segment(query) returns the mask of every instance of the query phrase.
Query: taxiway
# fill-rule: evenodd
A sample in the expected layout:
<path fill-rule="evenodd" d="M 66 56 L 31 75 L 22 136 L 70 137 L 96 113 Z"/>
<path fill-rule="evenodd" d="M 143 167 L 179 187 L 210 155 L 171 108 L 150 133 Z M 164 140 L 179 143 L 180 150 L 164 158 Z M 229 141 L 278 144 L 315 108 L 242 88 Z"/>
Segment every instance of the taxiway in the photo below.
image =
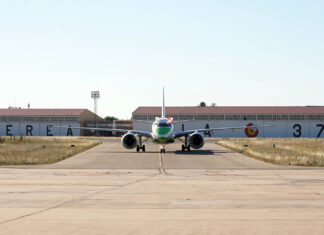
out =
<path fill-rule="evenodd" d="M 118 140 L 110 140 L 90 150 L 56 164 L 43 166 L 6 166 L 0 168 L 0 234 L 306 234 L 322 234 L 324 229 L 324 171 L 320 168 L 312 168 L 276 166 L 259 161 L 225 149 L 209 141 L 202 150 L 183 153 L 179 150 L 179 144 L 168 145 L 166 155 L 160 155 L 157 145 L 148 144 L 146 154 L 123 149 Z"/>

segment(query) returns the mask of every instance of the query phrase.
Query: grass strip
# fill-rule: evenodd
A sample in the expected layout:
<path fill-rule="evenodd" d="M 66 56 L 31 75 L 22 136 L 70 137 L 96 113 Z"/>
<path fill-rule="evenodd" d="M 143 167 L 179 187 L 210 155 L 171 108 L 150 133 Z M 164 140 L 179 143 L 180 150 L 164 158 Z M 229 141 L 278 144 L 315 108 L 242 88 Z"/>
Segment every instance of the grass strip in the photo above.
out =
<path fill-rule="evenodd" d="M 263 161 L 275 164 L 282 165 L 305 166 L 324 166 L 324 143 L 323 139 L 304 138 L 300 139 L 294 139 L 290 138 L 286 139 L 280 138 L 231 138 L 227 139 L 222 139 L 217 141 L 217 144 L 232 150 Z"/>
<path fill-rule="evenodd" d="M 26 165 L 47 164 L 51 164 L 65 159 L 75 155 L 79 153 L 89 149 L 99 144 L 99 141 L 87 138 L 77 137 L 24 137 L 0 137 L 0 165 Z"/>

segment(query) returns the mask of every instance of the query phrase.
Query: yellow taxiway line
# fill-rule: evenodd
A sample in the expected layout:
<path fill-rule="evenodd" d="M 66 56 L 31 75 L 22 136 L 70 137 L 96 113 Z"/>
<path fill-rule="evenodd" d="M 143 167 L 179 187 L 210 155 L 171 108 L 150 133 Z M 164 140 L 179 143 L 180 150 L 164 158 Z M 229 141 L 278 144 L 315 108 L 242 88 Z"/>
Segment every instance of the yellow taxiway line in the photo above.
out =
<path fill-rule="evenodd" d="M 163 156 L 161 152 L 159 154 L 159 169 L 160 173 L 164 175 L 167 174 L 165 170 L 163 164 L 163 159 L 162 158 Z"/>

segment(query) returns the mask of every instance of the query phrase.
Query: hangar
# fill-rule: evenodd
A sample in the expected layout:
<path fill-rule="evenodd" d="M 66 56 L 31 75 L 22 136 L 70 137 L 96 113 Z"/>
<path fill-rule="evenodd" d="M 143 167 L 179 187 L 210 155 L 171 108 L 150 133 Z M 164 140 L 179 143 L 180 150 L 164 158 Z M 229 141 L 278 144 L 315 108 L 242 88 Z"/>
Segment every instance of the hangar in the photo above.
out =
<path fill-rule="evenodd" d="M 32 109 L 10 108 L 8 109 L 0 109 L 0 135 L 3 136 L 69 136 L 77 136 L 84 135 L 83 131 L 81 130 L 61 128 L 52 128 L 51 125 L 76 127 L 85 126 L 88 122 L 99 121 L 103 121 L 103 119 L 90 111 L 86 109 Z"/>
<path fill-rule="evenodd" d="M 253 130 L 249 129 L 232 131 L 233 130 L 219 131 L 213 133 L 207 132 L 204 135 L 212 137 L 263 137 L 286 138 L 324 138 L 324 106 L 210 106 L 206 107 L 194 106 L 181 106 L 179 107 L 166 107 L 166 112 L 167 116 L 171 117 L 175 120 L 188 120 L 188 121 L 174 125 L 175 131 L 216 127 L 246 126 L 251 125 L 274 125 L 270 128 L 263 128 Z M 140 122 L 140 120 L 147 120 L 154 121 L 156 117 L 161 116 L 161 107 L 142 107 L 137 108 L 132 114 L 132 118 L 134 122 L 134 129 L 149 131 L 151 130 L 151 125 L 144 122 Z"/>

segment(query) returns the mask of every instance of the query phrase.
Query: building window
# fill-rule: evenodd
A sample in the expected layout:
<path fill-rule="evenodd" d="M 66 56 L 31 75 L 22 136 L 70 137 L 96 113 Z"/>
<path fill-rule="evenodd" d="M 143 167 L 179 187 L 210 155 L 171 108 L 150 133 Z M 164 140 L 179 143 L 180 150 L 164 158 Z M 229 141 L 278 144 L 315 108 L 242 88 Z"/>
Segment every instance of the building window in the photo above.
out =
<path fill-rule="evenodd" d="M 309 115 L 308 118 L 310 120 L 324 120 L 322 115 Z"/>
<path fill-rule="evenodd" d="M 292 120 L 299 121 L 307 120 L 312 121 L 319 121 L 324 120 L 324 115 L 318 114 L 302 115 L 304 114 L 291 114 L 293 115 L 285 114 L 257 114 L 259 115 L 251 114 L 246 114 L 248 115 L 242 114 L 177 114 L 173 115 L 168 113 L 167 117 L 172 117 L 176 120 L 240 120 L 249 121 L 253 120 L 268 121 Z M 156 117 L 160 115 L 154 115 L 134 115 L 133 118 L 135 120 L 155 120 L 155 116 Z M 6 117 L 1 117 L 1 120 L 6 120 Z"/>
<path fill-rule="evenodd" d="M 148 115 L 148 118 L 146 119 L 151 120 L 155 120 L 155 119 L 157 115 Z"/>
<path fill-rule="evenodd" d="M 289 118 L 289 120 L 305 120 L 305 116 L 303 115 L 290 115 Z"/>
<path fill-rule="evenodd" d="M 212 120 L 225 120 L 225 115 L 209 115 L 209 119 Z"/>
<path fill-rule="evenodd" d="M 281 120 L 288 120 L 288 118 L 289 120 L 288 115 L 281 115 Z"/>
<path fill-rule="evenodd" d="M 9 122 L 9 121 L 8 117 L 4 116 L 3 116 L 1 117 L 0 118 L 1 122 Z"/>
<path fill-rule="evenodd" d="M 257 115 L 244 115 L 243 118 L 243 120 L 257 120 Z"/>
<path fill-rule="evenodd" d="M 12 116 L 8 118 L 9 120 L 9 122 L 21 122 L 21 117 L 17 116 Z"/>
<path fill-rule="evenodd" d="M 76 116 L 72 117 L 65 117 L 65 121 L 68 122 L 77 122 L 78 121 L 78 117 L 74 117 Z"/>
<path fill-rule="evenodd" d="M 64 121 L 64 117 L 50 117 L 50 120 L 54 122 L 63 122 Z"/>
<path fill-rule="evenodd" d="M 265 115 L 257 115 L 257 120 L 265 120 Z"/>
<path fill-rule="evenodd" d="M 147 115 L 134 115 L 133 118 L 135 120 L 147 120 Z"/>
<path fill-rule="evenodd" d="M 241 120 L 242 119 L 241 115 L 225 115 L 225 120 Z"/>
<path fill-rule="evenodd" d="M 21 117 L 22 121 L 25 122 L 35 122 L 36 121 L 35 117 L 25 116 L 26 117 Z"/>
<path fill-rule="evenodd" d="M 41 122 L 46 122 L 50 121 L 50 118 L 48 117 L 36 117 L 36 121 Z"/>
<path fill-rule="evenodd" d="M 192 115 L 178 115 L 180 121 L 181 120 L 193 120 L 194 118 L 194 116 Z"/>
<path fill-rule="evenodd" d="M 194 119 L 197 120 L 208 120 L 208 115 L 194 115 Z"/>

